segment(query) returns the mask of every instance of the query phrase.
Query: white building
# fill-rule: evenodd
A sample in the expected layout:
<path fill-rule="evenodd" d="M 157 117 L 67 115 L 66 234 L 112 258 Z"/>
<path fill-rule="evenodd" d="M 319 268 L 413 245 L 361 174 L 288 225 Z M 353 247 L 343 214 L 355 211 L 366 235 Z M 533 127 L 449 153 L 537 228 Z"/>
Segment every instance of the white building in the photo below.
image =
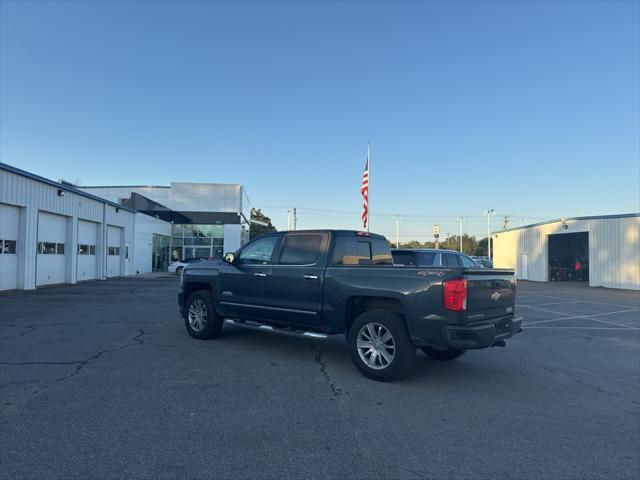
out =
<path fill-rule="evenodd" d="M 243 187 L 237 184 L 222 184 L 173 182 L 168 186 L 84 186 L 79 189 L 171 224 L 171 233 L 161 236 L 155 235 L 152 240 L 153 259 L 152 270 L 165 270 L 168 262 L 193 257 L 222 258 L 225 252 L 235 251 L 249 239 L 250 204 Z"/>
<path fill-rule="evenodd" d="M 551 221 L 493 233 L 494 267 L 515 269 L 517 279 L 539 281 L 582 281 L 594 286 L 640 290 L 640 214 L 631 214 L 570 218 Z"/>
<path fill-rule="evenodd" d="M 0 163 L 0 290 L 19 289 L 31 289 L 44 285 L 60 283 L 75 283 L 82 280 L 99 279 L 130 274 L 133 270 L 132 255 L 134 244 L 135 211 L 64 185 Z"/>
<path fill-rule="evenodd" d="M 222 257 L 224 252 L 237 250 L 248 238 L 248 213 L 243 212 L 244 189 L 239 185 L 195 184 L 175 183 L 168 187 L 93 187 L 81 188 L 47 179 L 0 162 L 0 290 L 29 289 L 51 284 L 69 283 L 142 273 L 158 270 L 164 271 L 171 260 L 187 257 Z"/>

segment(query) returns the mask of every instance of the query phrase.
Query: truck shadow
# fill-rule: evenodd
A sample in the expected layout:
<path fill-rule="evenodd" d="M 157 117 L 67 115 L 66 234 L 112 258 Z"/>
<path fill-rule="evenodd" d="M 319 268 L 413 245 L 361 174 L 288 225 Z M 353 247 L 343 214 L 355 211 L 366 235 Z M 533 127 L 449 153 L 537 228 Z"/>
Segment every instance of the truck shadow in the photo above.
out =
<path fill-rule="evenodd" d="M 284 363 L 295 365 L 321 363 L 323 373 L 330 372 L 333 380 L 348 391 L 350 385 L 365 385 L 373 382 L 360 374 L 352 362 L 344 335 L 336 335 L 323 340 L 311 339 L 246 329 L 241 327 L 225 326 L 219 341 L 222 348 L 249 349 L 264 356 L 264 362 Z M 433 360 L 417 349 L 414 369 L 410 377 L 393 382 L 392 384 L 420 386 L 454 386 L 475 389 L 479 385 L 509 383 L 512 378 L 522 379 L 521 375 L 507 364 L 497 362 L 495 356 L 502 352 L 481 352 L 469 351 L 461 358 L 451 361 Z"/>

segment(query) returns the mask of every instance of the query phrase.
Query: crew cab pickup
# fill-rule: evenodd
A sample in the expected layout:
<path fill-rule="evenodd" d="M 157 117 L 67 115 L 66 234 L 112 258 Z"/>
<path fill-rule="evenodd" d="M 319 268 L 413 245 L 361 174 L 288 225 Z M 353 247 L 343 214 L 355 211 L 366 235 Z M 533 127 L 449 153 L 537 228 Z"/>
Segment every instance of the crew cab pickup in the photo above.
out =
<path fill-rule="evenodd" d="M 515 316 L 516 281 L 512 270 L 453 267 L 420 267 L 394 266 L 388 243 L 383 236 L 356 231 L 314 230 L 271 233 L 257 237 L 234 253 L 225 255 L 224 261 L 208 261 L 187 265 L 182 273 L 178 301 L 187 332 L 196 339 L 219 337 L 225 319 L 246 326 L 317 338 L 335 334 L 345 334 L 353 362 L 362 374 L 375 380 L 390 380 L 410 374 L 417 348 L 437 360 L 453 360 L 471 349 L 505 345 L 505 340 L 521 331 L 521 320 Z"/>

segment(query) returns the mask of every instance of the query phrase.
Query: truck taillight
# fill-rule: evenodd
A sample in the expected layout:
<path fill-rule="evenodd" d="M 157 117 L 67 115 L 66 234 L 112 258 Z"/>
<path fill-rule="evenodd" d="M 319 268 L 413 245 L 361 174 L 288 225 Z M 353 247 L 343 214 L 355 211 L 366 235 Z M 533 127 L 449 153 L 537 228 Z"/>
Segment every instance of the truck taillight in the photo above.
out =
<path fill-rule="evenodd" d="M 467 307 L 467 279 L 463 278 L 447 280 L 443 281 L 443 304 L 445 309 L 455 311 L 464 311 Z"/>

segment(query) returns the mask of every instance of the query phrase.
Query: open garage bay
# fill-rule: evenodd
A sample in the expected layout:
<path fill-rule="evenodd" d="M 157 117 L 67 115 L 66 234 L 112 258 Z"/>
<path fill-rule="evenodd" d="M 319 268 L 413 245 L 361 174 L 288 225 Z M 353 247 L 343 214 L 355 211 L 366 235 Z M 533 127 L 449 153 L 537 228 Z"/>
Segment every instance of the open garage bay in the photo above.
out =
<path fill-rule="evenodd" d="M 560 478 L 638 478 L 640 474 L 640 309 L 638 292 L 591 288 L 578 284 L 519 284 L 517 309 L 525 322 L 525 331 L 508 342 L 508 347 L 471 352 L 454 362 L 442 363 L 418 354 L 413 378 L 385 385 L 362 378 L 352 364 L 342 336 L 313 341 L 227 326 L 219 340 L 197 341 L 187 335 L 176 310 L 177 277 L 162 276 L 126 278 L 0 294 L 0 458 L 2 478 L 248 478 Z"/>

